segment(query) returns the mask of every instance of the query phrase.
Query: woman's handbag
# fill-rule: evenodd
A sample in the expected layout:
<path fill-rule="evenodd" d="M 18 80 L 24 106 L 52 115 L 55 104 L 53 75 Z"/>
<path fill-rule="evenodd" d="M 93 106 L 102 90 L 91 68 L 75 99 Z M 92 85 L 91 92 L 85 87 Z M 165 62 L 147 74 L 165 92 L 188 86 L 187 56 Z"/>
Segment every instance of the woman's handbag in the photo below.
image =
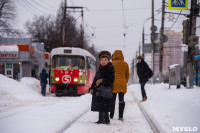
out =
<path fill-rule="evenodd" d="M 107 98 L 112 98 L 113 97 L 112 88 L 110 87 L 105 87 L 104 85 L 100 85 L 97 89 L 96 96 L 101 96 Z"/>

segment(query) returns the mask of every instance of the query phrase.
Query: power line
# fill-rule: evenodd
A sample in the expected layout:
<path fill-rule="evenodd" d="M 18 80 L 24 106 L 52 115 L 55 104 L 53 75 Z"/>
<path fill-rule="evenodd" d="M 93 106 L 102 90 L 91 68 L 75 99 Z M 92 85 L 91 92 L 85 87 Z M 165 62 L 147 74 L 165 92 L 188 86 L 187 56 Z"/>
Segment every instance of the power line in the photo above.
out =
<path fill-rule="evenodd" d="M 27 5 L 33 9 L 34 9 L 39 12 L 41 13 L 41 12 L 45 14 L 47 14 L 45 12 L 39 9 L 34 6 L 29 2 L 27 0 L 23 0 L 24 2 L 25 4 L 26 2 L 26 6 Z"/>
<path fill-rule="evenodd" d="M 39 0 L 42 2 L 46 5 L 50 6 L 50 5 L 42 0 Z M 52 6 L 52 8 L 53 8 L 53 7 Z"/>
<path fill-rule="evenodd" d="M 48 9 L 42 6 L 38 3 L 36 1 L 32 0 L 33 2 L 42 8 L 47 10 L 50 11 L 58 11 L 56 10 Z"/>
<path fill-rule="evenodd" d="M 171 30 L 171 29 L 177 21 L 182 11 L 183 10 L 181 10 L 176 20 L 172 25 L 167 31 Z"/>
<path fill-rule="evenodd" d="M 29 9 L 31 8 L 27 8 L 28 7 L 24 5 L 24 3 L 19 0 L 18 1 L 20 4 L 21 5 L 25 8 L 26 8 L 26 9 L 29 13 L 34 14 L 36 13 L 34 13 Z M 25 13 L 26 13 L 26 12 L 25 11 Z"/>
<path fill-rule="evenodd" d="M 106 9 L 104 10 L 88 10 L 91 12 L 109 12 L 118 11 L 122 11 L 123 9 Z M 151 8 L 131 8 L 129 9 L 124 9 L 124 12 L 125 11 L 129 11 L 142 10 L 146 10 Z"/>

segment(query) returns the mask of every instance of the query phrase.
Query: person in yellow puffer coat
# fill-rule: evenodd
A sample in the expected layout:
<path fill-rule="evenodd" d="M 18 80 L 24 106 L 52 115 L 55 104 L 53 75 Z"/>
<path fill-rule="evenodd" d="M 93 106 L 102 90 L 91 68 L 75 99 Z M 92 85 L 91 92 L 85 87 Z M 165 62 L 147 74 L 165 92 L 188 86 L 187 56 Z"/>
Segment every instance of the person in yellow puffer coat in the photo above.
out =
<path fill-rule="evenodd" d="M 127 85 L 129 77 L 129 67 L 127 63 L 127 62 L 124 61 L 124 57 L 122 51 L 120 50 L 115 50 L 115 51 L 112 56 L 112 62 L 114 66 L 115 73 L 115 77 L 113 85 L 113 95 L 111 107 L 110 118 L 112 119 L 114 115 L 115 107 L 115 103 L 117 94 L 118 94 L 119 104 L 119 120 L 123 120 L 123 114 L 125 106 L 124 97 L 124 95 L 127 91 Z"/>

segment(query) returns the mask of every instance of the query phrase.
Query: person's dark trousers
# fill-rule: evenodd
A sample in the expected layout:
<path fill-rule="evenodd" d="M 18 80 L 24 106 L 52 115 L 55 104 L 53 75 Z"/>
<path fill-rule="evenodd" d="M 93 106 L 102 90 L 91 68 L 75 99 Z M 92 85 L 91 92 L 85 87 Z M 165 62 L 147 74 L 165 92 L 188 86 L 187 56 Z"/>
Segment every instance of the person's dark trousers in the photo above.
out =
<path fill-rule="evenodd" d="M 146 82 L 142 82 L 140 83 L 141 85 L 141 90 L 143 99 L 144 98 L 146 97 L 146 92 L 144 87 L 145 87 Z"/>
<path fill-rule="evenodd" d="M 111 107 L 110 118 L 112 119 L 114 115 L 115 108 L 115 104 L 116 98 L 117 93 L 113 93 L 113 99 L 112 97 Z"/>
<path fill-rule="evenodd" d="M 46 94 L 46 84 L 42 83 L 41 86 L 42 91 L 41 91 L 43 96 L 47 95 Z"/>
<path fill-rule="evenodd" d="M 114 117 L 115 105 L 117 93 L 113 93 L 113 95 L 111 107 L 110 118 L 112 119 Z M 124 100 L 124 94 L 126 93 L 118 93 L 119 104 L 120 103 L 125 103 Z"/>

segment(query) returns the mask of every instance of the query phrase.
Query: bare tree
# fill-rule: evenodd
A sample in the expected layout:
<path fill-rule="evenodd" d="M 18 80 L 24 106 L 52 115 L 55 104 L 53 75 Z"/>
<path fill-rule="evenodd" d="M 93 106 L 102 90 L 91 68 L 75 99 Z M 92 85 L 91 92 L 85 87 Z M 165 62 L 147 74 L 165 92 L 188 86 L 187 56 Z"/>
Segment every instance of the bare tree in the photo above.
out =
<path fill-rule="evenodd" d="M 65 5 L 61 3 L 60 7 L 57 14 L 56 18 L 50 15 L 48 16 L 34 16 L 33 21 L 27 21 L 25 25 L 29 34 L 39 42 L 43 42 L 45 46 L 45 50 L 48 52 L 50 52 L 53 48 L 60 47 L 62 42 L 62 37 L 61 39 L 62 34 L 61 29 L 62 25 L 63 11 L 63 5 Z M 79 47 L 81 42 L 81 33 L 80 28 L 73 16 L 68 13 L 66 15 L 66 43 L 68 47 Z M 98 50 L 96 49 L 94 45 L 90 46 L 88 44 L 90 37 L 86 35 L 85 35 L 83 40 L 84 46 L 83 48 L 87 50 L 93 54 L 96 58 L 98 60 Z M 98 68 L 99 64 L 99 61 L 97 61 L 96 67 L 97 66 Z"/>
<path fill-rule="evenodd" d="M 28 32 L 33 38 L 34 39 L 39 42 L 43 42 L 45 45 L 46 52 L 47 51 L 51 51 L 52 48 L 56 47 L 56 44 L 59 43 L 59 33 L 57 29 L 56 28 L 55 20 L 53 16 L 50 15 L 46 17 L 44 16 L 34 16 L 33 21 L 28 21 L 26 22 L 25 27 L 26 27 Z"/>
<path fill-rule="evenodd" d="M 2 36 L 6 34 L 8 35 L 13 34 L 18 34 L 19 32 L 18 30 L 14 30 L 12 26 L 13 26 L 13 20 L 14 20 L 16 15 L 15 12 L 16 11 L 14 1 L 12 0 L 0 0 L 0 36 Z"/>

